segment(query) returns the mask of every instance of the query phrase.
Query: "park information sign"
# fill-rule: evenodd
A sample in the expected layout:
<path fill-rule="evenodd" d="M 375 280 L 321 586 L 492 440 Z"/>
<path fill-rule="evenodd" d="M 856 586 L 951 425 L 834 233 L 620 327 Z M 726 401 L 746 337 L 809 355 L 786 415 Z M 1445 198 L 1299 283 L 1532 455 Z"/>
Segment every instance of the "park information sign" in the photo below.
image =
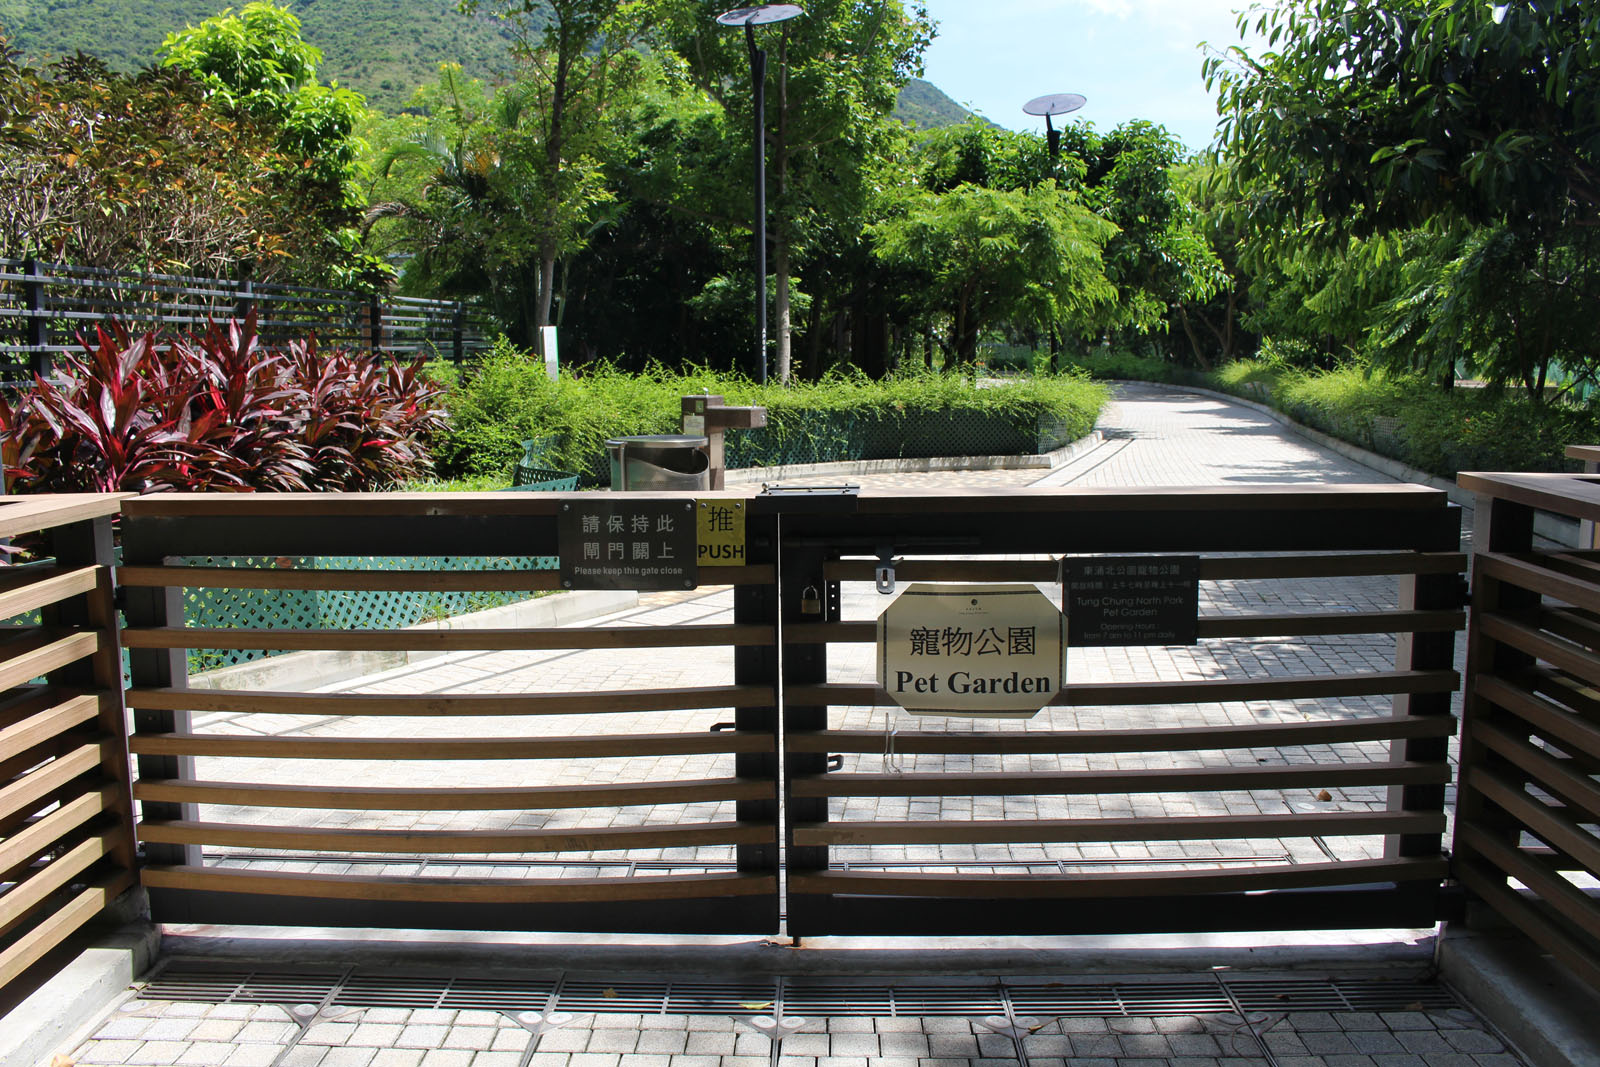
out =
<path fill-rule="evenodd" d="M 561 584 L 565 589 L 618 589 L 655 590 L 695 588 L 698 583 L 696 506 L 694 500 L 611 500 L 600 494 L 584 494 L 591 499 L 562 504 L 558 516 L 558 542 Z"/>
<path fill-rule="evenodd" d="M 1062 686 L 1064 675 L 1064 624 L 1060 610 L 1033 585 L 949 585 L 912 583 L 878 619 L 878 681 L 895 703 L 910 713 L 948 716 L 1029 718 L 1050 702 Z"/>
<path fill-rule="evenodd" d="M 1199 558 L 1194 556 L 1066 557 L 1062 562 L 1063 596 L 1071 646 L 1185 645 L 1197 643 Z"/>

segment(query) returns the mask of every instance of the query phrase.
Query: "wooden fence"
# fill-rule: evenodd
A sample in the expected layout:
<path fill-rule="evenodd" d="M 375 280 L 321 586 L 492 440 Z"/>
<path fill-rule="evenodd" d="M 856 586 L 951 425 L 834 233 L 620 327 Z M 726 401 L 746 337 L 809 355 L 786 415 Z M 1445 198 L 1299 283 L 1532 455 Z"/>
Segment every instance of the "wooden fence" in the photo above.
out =
<path fill-rule="evenodd" d="M 33 558 L 0 569 L 0 619 L 11 619 L 0 648 L 0 836 L 0 988 L 18 977 L 101 913 L 136 881 L 129 775 L 111 570 L 111 516 L 118 512 L 119 495 L 84 494 L 0 501 L 0 539 Z M 36 624 L 15 624 L 34 617 Z"/>
<path fill-rule="evenodd" d="M 321 345 L 387 351 L 405 355 L 434 355 L 459 362 L 487 348 L 496 330 L 486 313 L 461 303 L 309 287 L 160 274 L 127 272 L 0 257 L 0 384 L 45 371 L 56 354 L 78 350 L 77 336 L 114 317 L 133 331 L 156 329 L 173 333 L 204 328 L 209 319 L 241 317 L 254 308 L 262 338 L 275 343 L 315 335 Z"/>
<path fill-rule="evenodd" d="M 1540 509 L 1591 524 L 1600 519 L 1600 478 L 1565 474 L 1461 474 L 1460 484 L 1478 495 L 1473 568 L 1473 604 L 1453 870 L 1465 887 L 1589 984 L 1600 990 L 1600 698 L 1600 555 L 1594 551 L 1534 550 L 1533 515 Z"/>
<path fill-rule="evenodd" d="M 130 651 L 140 839 L 147 855 L 143 878 L 158 920 L 478 929 L 770 932 L 777 929 L 776 632 L 772 609 L 774 519 L 750 516 L 751 566 L 699 571 L 703 586 L 734 586 L 733 625 L 437 630 L 202 630 L 184 627 L 179 592 L 183 587 L 360 590 L 554 591 L 560 578 L 552 571 L 251 570 L 167 566 L 172 556 L 556 556 L 558 509 L 568 494 L 146 496 L 125 503 L 123 585 L 128 589 L 124 642 Z M 732 662 L 705 669 L 702 684 L 595 691 L 547 687 L 538 676 L 504 695 L 273 692 L 185 689 L 185 650 L 191 647 L 476 652 L 677 649 L 689 656 L 731 647 Z M 280 870 L 234 864 L 211 849 L 276 853 Z M 475 787 L 414 785 L 452 768 Z M 705 850 L 706 861 L 655 865 L 662 852 Z M 634 718 L 671 720 L 678 728 L 638 733 Z M 350 725 L 330 736 L 317 724 L 331 718 Z M 654 811 L 700 813 L 653 822 Z M 714 772 L 675 773 L 685 761 Z M 473 877 L 492 866 L 510 877 Z M 540 857 L 578 856 L 552 865 Z"/>
<path fill-rule="evenodd" d="M 799 934 L 1021 934 L 1430 925 L 1439 917 L 1448 739 L 1453 733 L 1454 635 L 1464 624 L 1458 509 L 1420 486 L 1022 492 L 844 498 L 783 519 L 789 931 Z M 1192 655 L 1170 650 L 1143 670 L 1106 661 L 1098 679 L 1073 681 L 1026 729 L 969 729 L 959 719 L 913 731 L 877 726 L 868 709 L 890 703 L 877 683 L 830 679 L 829 658 L 876 639 L 871 620 L 841 618 L 840 582 L 871 581 L 883 558 L 916 555 L 894 568 L 897 581 L 1057 581 L 1057 555 L 1197 552 L 1205 605 Z M 1397 635 L 1387 667 L 1362 669 L 1339 635 Z M 1355 576 L 1389 576 L 1389 607 L 1349 602 Z M 1290 580 L 1324 579 L 1302 611 L 1279 610 Z M 807 586 L 825 591 L 826 618 L 807 623 L 798 598 Z M 1091 676 L 1094 650 L 1070 649 L 1069 679 Z M 1245 840 L 1271 844 L 1252 852 L 1235 847 Z M 881 756 L 887 774 L 863 764 Z M 1034 561 L 993 557 L 1044 553 Z"/>

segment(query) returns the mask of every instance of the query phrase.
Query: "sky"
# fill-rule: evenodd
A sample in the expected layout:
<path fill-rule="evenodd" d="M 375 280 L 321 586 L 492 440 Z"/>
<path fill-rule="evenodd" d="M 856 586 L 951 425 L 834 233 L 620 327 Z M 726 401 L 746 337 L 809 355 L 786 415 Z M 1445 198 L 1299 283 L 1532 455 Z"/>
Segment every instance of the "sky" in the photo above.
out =
<path fill-rule="evenodd" d="M 1088 97 L 1085 107 L 1064 121 L 1087 120 L 1103 133 L 1130 119 L 1145 119 L 1165 126 L 1194 151 L 1210 145 L 1217 119 L 1213 97 L 1207 93 L 1201 76 L 1202 40 L 1218 51 L 1239 42 L 1234 9 L 1247 7 L 1251 0 L 925 0 L 930 16 L 939 22 L 938 36 L 925 55 L 925 78 L 961 104 L 1006 128 L 1044 133 L 1044 121 L 1022 114 L 1022 104 L 1046 93 L 1075 92 Z"/>

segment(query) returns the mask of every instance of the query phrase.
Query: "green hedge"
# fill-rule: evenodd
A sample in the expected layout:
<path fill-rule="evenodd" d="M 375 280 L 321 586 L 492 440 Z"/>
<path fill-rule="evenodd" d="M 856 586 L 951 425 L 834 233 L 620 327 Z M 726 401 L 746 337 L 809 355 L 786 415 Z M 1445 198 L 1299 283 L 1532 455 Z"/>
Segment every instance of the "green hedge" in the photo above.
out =
<path fill-rule="evenodd" d="M 442 477 L 457 478 L 504 474 L 522 457 L 522 440 L 538 440 L 538 464 L 582 473 L 588 485 L 607 481 L 604 440 L 617 436 L 679 432 L 682 395 L 703 392 L 723 395 L 729 405 L 763 405 L 768 411 L 768 426 L 760 430 L 732 432 L 728 438 L 729 466 L 772 466 L 792 463 L 946 455 L 1023 454 L 1049 450 L 1091 431 L 1107 391 L 1081 374 L 1052 376 L 981 388 L 961 376 L 921 372 L 874 381 L 857 374 L 833 375 L 821 382 L 761 386 L 743 378 L 703 371 L 679 373 L 657 368 L 642 374 L 626 374 L 602 366 L 550 382 L 541 365 L 502 345 L 446 396 L 450 427 L 435 445 L 435 462 Z"/>

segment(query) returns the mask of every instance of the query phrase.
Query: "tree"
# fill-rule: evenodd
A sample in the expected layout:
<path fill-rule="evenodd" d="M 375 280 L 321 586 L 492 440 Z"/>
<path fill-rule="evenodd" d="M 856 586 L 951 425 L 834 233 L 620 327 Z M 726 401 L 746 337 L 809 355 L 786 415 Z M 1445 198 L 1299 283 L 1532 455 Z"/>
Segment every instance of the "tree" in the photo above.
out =
<path fill-rule="evenodd" d="M 792 371 L 793 279 L 822 233 L 837 234 L 839 220 L 854 217 L 856 225 L 843 227 L 859 234 L 869 190 L 864 179 L 865 165 L 881 153 L 892 133 L 888 117 L 905 82 L 921 72 L 921 56 L 935 29 L 921 4 L 902 5 L 898 0 L 816 0 L 806 5 L 806 15 L 765 32 L 773 55 L 765 121 L 771 189 L 768 224 L 774 292 L 775 375 L 787 381 Z M 713 22 L 719 6 L 699 0 L 665 0 L 661 36 L 685 60 L 690 77 L 727 113 L 732 143 L 727 146 L 728 159 L 749 159 L 753 122 L 750 112 L 749 68 L 744 37 Z"/>
<path fill-rule="evenodd" d="M 1094 215 L 1071 195 L 1049 182 L 1031 189 L 1005 192 L 967 184 L 940 195 L 917 189 L 905 193 L 889 218 L 869 228 L 876 257 L 889 264 L 925 271 L 927 285 L 920 292 L 928 307 L 942 309 L 950 315 L 951 349 L 960 363 L 974 365 L 979 334 L 987 327 L 1007 323 L 1050 329 L 1060 325 L 1079 333 L 1118 296 L 1102 270 L 1101 249 L 1115 235 L 1115 227 Z"/>
<path fill-rule="evenodd" d="M 627 0 L 519 0 L 499 5 L 498 14 L 519 21 L 524 34 L 519 53 L 517 104 L 527 111 L 507 127 L 507 146 L 521 167 L 522 191 L 537 207 L 530 212 L 538 254 L 538 287 L 534 326 L 550 325 L 557 259 L 582 247 L 597 208 L 610 199 L 601 168 L 611 139 L 610 114 L 636 82 L 642 58 L 633 46 L 646 25 L 647 6 Z M 478 7 L 477 0 L 462 0 L 461 9 L 469 13 Z M 543 23 L 535 30 L 534 15 Z"/>
<path fill-rule="evenodd" d="M 261 0 L 246 5 L 236 16 L 229 8 L 220 15 L 167 36 L 158 53 L 162 67 L 189 72 L 219 105 L 242 117 L 254 119 L 276 132 L 280 172 L 305 190 L 307 204 L 319 204 L 316 215 L 334 249 L 354 249 L 353 223 L 363 205 L 361 156 L 364 146 L 354 132 L 366 109 L 360 94 L 315 80 L 322 53 L 302 39 L 299 20 L 286 9 Z M 372 283 L 387 275 L 380 263 L 348 251 L 341 281 Z"/>
<path fill-rule="evenodd" d="M 1493 5 L 1472 0 L 1404 0 L 1379 6 L 1331 0 L 1297 0 L 1256 17 L 1255 30 L 1274 50 L 1255 58 L 1240 48 L 1207 61 L 1207 79 L 1219 89 L 1220 139 L 1229 181 L 1259 256 L 1277 255 L 1294 243 L 1340 252 L 1351 238 L 1384 237 L 1426 227 L 1435 241 L 1485 226 L 1489 232 L 1457 245 L 1466 259 L 1432 258 L 1438 268 L 1428 280 L 1412 275 L 1412 294 L 1429 293 L 1439 309 L 1465 313 L 1477 297 L 1454 289 L 1484 275 L 1476 267 L 1492 260 L 1501 279 L 1496 316 L 1505 332 L 1482 363 L 1496 381 L 1541 382 L 1553 359 L 1592 374 L 1597 360 L 1590 346 L 1574 345 L 1571 332 L 1541 319 L 1550 309 L 1599 300 L 1586 232 L 1600 225 L 1600 6 L 1571 0 Z M 1475 348 L 1458 353 L 1432 347 L 1437 370 L 1461 356 L 1478 360 L 1485 340 L 1478 328 L 1435 320 L 1426 337 L 1471 339 Z M 1388 336 L 1417 336 L 1410 327 Z"/>

